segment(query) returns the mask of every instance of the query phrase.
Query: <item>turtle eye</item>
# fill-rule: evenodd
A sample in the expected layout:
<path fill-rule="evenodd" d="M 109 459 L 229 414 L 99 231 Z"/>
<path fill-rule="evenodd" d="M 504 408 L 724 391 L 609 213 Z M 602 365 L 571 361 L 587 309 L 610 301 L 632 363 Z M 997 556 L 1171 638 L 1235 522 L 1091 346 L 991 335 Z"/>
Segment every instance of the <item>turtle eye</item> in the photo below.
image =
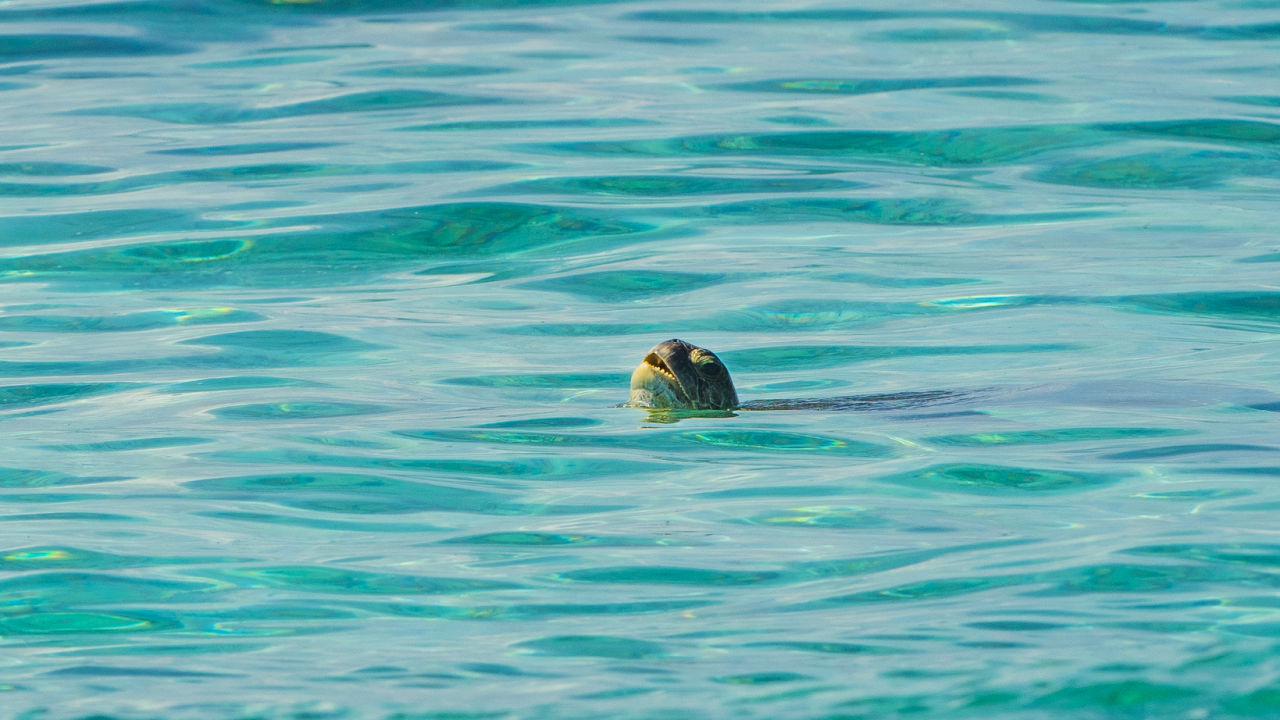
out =
<path fill-rule="evenodd" d="M 697 366 L 699 373 L 710 378 L 717 378 L 724 374 L 724 367 L 714 359 L 708 358 Z"/>

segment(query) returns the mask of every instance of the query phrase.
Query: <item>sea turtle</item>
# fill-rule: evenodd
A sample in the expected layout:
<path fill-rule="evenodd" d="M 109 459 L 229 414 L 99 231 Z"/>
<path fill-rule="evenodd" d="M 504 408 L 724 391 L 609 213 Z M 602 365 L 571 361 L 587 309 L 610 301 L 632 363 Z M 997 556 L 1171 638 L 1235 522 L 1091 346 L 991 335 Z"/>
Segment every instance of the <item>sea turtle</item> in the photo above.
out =
<path fill-rule="evenodd" d="M 669 410 L 711 411 L 726 414 L 733 410 L 854 410 L 899 409 L 954 399 L 959 394 L 946 391 L 907 392 L 894 394 L 754 401 L 744 403 L 739 400 L 728 369 L 714 352 L 678 339 L 672 339 L 655 345 L 632 373 L 628 406 L 660 411 Z"/>
<path fill-rule="evenodd" d="M 713 410 L 727 411 L 739 408 L 739 401 L 730 374 L 720 359 L 713 352 L 678 339 L 671 339 L 654 346 L 633 372 L 631 380 L 629 406 L 656 409 Z"/>

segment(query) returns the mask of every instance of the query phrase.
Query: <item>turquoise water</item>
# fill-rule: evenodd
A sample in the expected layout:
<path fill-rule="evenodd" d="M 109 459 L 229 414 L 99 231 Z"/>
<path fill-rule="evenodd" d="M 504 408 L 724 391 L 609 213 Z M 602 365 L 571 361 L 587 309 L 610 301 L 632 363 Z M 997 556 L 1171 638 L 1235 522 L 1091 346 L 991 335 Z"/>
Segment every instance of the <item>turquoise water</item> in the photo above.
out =
<path fill-rule="evenodd" d="M 1266 0 L 1196 2 L 760 3 L 167 0 L 0 2 L 0 540 L 0 710 L 25 720 L 459 718 L 1254 718 L 1280 715 L 1280 339 L 1280 83 L 1280 5 Z M 660 417 L 624 407 L 628 374 L 651 345 L 676 336 L 716 350 L 734 374 L 744 402 L 796 409 L 741 411 L 730 417 Z"/>

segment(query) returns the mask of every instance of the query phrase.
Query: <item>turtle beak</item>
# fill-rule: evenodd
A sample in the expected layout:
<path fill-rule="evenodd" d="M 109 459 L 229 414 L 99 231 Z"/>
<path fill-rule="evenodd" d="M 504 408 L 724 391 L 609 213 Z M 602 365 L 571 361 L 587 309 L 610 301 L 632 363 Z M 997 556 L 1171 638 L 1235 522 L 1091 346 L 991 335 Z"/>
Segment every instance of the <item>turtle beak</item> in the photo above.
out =
<path fill-rule="evenodd" d="M 678 381 L 668 366 L 657 353 L 650 352 L 643 360 L 643 364 L 674 382 L 678 383 Z"/>
<path fill-rule="evenodd" d="M 691 406 L 688 394 L 675 374 L 661 357 L 656 353 L 650 352 L 632 374 L 631 389 L 648 389 L 656 396 L 667 394 L 673 395 L 677 402 L 686 407 Z M 664 389 L 670 392 L 659 392 Z"/>

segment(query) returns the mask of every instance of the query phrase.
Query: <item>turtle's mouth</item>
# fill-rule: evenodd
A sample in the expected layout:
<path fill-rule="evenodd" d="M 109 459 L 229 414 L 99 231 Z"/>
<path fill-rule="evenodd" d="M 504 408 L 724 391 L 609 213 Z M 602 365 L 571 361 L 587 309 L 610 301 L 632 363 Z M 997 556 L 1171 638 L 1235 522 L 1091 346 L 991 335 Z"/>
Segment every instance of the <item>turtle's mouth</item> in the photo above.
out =
<path fill-rule="evenodd" d="M 673 395 L 678 407 L 691 407 L 691 401 L 688 393 L 676 374 L 662 357 L 656 353 L 651 352 L 643 360 L 641 368 L 650 371 L 651 375 Z"/>
<path fill-rule="evenodd" d="M 650 368 L 664 376 L 678 387 L 679 381 L 664 360 L 655 353 L 650 352 L 645 358 L 643 362 Z"/>

